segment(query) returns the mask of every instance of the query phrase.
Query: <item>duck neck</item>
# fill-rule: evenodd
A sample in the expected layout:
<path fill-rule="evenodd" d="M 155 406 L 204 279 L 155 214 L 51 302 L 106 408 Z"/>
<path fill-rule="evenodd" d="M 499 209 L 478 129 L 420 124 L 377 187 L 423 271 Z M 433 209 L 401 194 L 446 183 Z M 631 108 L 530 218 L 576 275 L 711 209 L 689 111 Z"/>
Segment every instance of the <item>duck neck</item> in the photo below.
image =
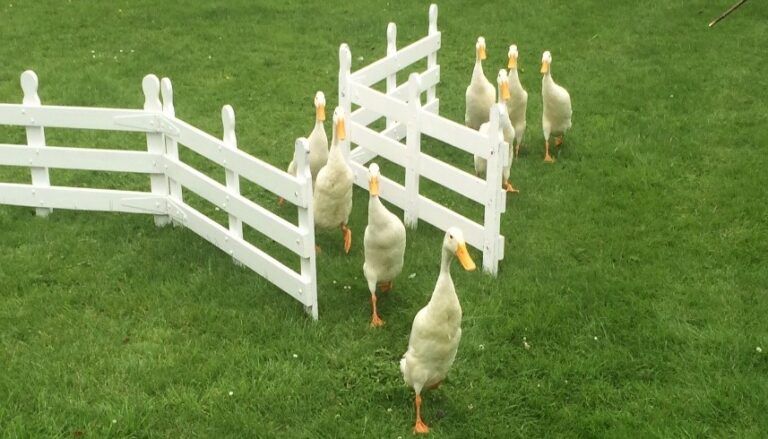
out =
<path fill-rule="evenodd" d="M 371 195 L 369 199 L 368 214 L 368 223 L 375 222 L 377 218 L 381 218 L 383 213 L 385 209 L 378 195 Z"/>
<path fill-rule="evenodd" d="M 478 79 L 482 79 L 484 76 L 484 74 L 482 66 L 482 62 L 479 56 L 477 56 L 473 71 L 473 79 L 477 78 Z"/>
<path fill-rule="evenodd" d="M 441 266 L 440 275 L 446 275 L 450 276 L 450 266 L 454 256 L 450 251 L 443 249 L 442 253 L 441 262 Z"/>
<path fill-rule="evenodd" d="M 520 82 L 517 68 L 511 68 L 508 73 L 508 78 L 511 89 L 513 87 L 516 89 L 522 88 L 522 86 Z"/>

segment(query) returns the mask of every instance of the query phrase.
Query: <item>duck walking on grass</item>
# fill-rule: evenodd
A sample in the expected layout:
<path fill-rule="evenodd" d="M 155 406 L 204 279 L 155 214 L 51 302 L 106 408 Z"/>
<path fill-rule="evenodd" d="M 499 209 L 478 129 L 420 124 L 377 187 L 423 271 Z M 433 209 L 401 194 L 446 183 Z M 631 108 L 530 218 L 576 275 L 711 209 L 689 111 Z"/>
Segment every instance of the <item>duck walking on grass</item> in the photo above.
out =
<path fill-rule="evenodd" d="M 502 174 L 502 182 L 504 189 L 508 192 L 517 193 L 519 192 L 509 181 L 512 162 L 514 158 L 513 143 L 516 137 L 516 131 L 512 124 L 508 115 L 506 103 L 510 98 L 509 84 L 506 70 L 501 69 L 497 75 L 498 93 L 498 102 L 502 104 L 502 112 L 499 123 L 502 128 L 504 141 L 508 144 L 507 157 L 503 165 Z M 479 156 L 475 155 L 474 160 L 475 171 L 478 176 L 485 178 L 487 170 L 487 160 Z M 480 126 L 479 132 L 487 136 L 490 125 L 490 122 L 486 122 Z"/>
<path fill-rule="evenodd" d="M 556 136 L 556 146 L 560 146 L 563 142 L 563 137 L 565 133 L 571 126 L 572 109 L 570 96 L 567 90 L 553 81 L 551 74 L 551 67 L 552 57 L 550 51 L 544 51 L 542 58 L 541 74 L 543 74 L 542 85 L 543 112 L 542 119 L 542 124 L 545 143 L 545 156 L 544 161 L 549 163 L 554 162 L 554 158 L 549 154 L 549 138 L 551 134 Z"/>
<path fill-rule="evenodd" d="M 462 334 L 461 327 L 462 311 L 450 273 L 450 265 L 455 255 L 465 270 L 473 271 L 476 267 L 467 250 L 461 229 L 453 227 L 447 231 L 442 244 L 440 273 L 429 303 L 418 312 L 413 321 L 408 348 L 400 363 L 400 368 L 406 383 L 415 390 L 416 421 L 414 428 L 414 433 L 426 433 L 430 430 L 421 418 L 422 390 L 426 388 L 437 388 L 446 376 L 454 361 Z"/>
<path fill-rule="evenodd" d="M 364 249 L 365 261 L 363 265 L 363 269 L 371 296 L 372 312 L 371 326 L 378 327 L 384 324 L 377 311 L 377 302 L 376 291 L 377 285 L 383 293 L 391 290 L 394 278 L 402 272 L 406 242 L 406 230 L 400 218 L 386 209 L 379 197 L 379 166 L 373 162 L 369 167 L 369 190 L 368 223 L 364 235 Z"/>
<path fill-rule="evenodd" d="M 325 115 L 325 107 L 326 103 L 323 91 L 318 91 L 315 96 L 314 103 L 316 110 L 316 120 L 312 132 L 308 135 L 310 171 L 312 176 L 313 187 L 314 187 L 319 171 L 327 163 L 329 151 L 328 140 L 324 127 Z M 290 161 L 287 172 L 292 175 L 296 175 L 295 161 Z"/>
<path fill-rule="evenodd" d="M 466 108 L 465 111 L 465 125 L 473 129 L 477 130 L 481 125 L 489 120 L 489 111 L 495 100 L 495 91 L 493 86 L 486 77 L 483 71 L 482 62 L 486 57 L 486 47 L 484 37 L 479 37 L 476 43 L 476 60 L 473 71 L 471 81 L 466 90 L 465 97 Z"/>
<path fill-rule="evenodd" d="M 510 98 L 506 102 L 509 118 L 515 130 L 514 147 L 514 156 L 518 158 L 520 148 L 522 143 L 526 127 L 526 116 L 528 96 L 527 91 L 523 88 L 518 75 L 518 49 L 516 45 L 510 45 L 508 53 L 508 78 Z"/>
<path fill-rule="evenodd" d="M 333 118 L 334 127 L 331 146 L 326 165 L 319 171 L 313 196 L 315 225 L 319 228 L 326 229 L 340 227 L 343 233 L 345 253 L 349 253 L 351 247 L 352 237 L 351 231 L 347 225 L 352 206 L 353 173 L 343 156 L 338 144 L 340 140 L 344 140 L 346 136 L 344 111 L 338 106 L 334 111 Z"/>
<path fill-rule="evenodd" d="M 324 126 L 325 116 L 325 107 L 326 103 L 323 91 L 318 91 L 315 96 L 314 103 L 316 110 L 316 121 L 313 129 L 308 137 L 310 170 L 312 178 L 312 184 L 314 189 L 317 176 L 320 170 L 327 163 L 329 151 L 328 150 L 328 141 Z M 292 175 L 296 176 L 296 165 L 294 161 L 290 161 L 287 172 Z M 281 206 L 285 203 L 281 197 L 278 202 Z"/>

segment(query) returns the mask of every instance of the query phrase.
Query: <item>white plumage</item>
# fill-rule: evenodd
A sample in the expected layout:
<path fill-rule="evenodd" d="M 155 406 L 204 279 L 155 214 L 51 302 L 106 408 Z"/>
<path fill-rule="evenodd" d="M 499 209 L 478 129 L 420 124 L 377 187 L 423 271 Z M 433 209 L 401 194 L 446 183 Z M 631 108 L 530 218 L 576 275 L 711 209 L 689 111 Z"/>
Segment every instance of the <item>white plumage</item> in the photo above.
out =
<path fill-rule="evenodd" d="M 466 90 L 465 97 L 466 104 L 465 115 L 465 125 L 473 129 L 477 130 L 481 125 L 489 120 L 489 111 L 495 100 L 495 91 L 493 86 L 484 75 L 482 66 L 482 62 L 486 57 L 485 38 L 479 37 L 476 44 L 476 61 L 474 67 L 471 81 Z"/>
<path fill-rule="evenodd" d="M 418 312 L 413 321 L 408 348 L 400 363 L 400 368 L 406 383 L 415 390 L 416 416 L 415 432 L 424 433 L 430 431 L 420 416 L 421 400 L 421 393 L 424 388 L 436 388 L 446 376 L 455 359 L 462 333 L 461 329 L 462 311 L 450 273 L 450 265 L 455 255 L 466 270 L 475 270 L 475 265 L 467 251 L 465 242 L 461 230 L 455 227 L 448 230 L 442 244 L 440 273 L 429 303 Z"/>
<path fill-rule="evenodd" d="M 328 159 L 329 149 L 327 135 L 324 128 L 325 114 L 325 97 L 322 91 L 318 91 L 314 99 L 314 103 L 316 110 L 316 119 L 314 127 L 307 139 L 309 146 L 309 161 L 313 184 L 314 187 L 318 173 L 326 163 Z M 286 171 L 292 175 L 296 175 L 295 161 L 291 161 Z"/>
<path fill-rule="evenodd" d="M 519 192 L 509 182 L 511 166 L 514 157 L 513 144 L 516 135 L 516 131 L 512 124 L 508 115 L 506 103 L 510 96 L 508 79 L 506 70 L 501 69 L 497 75 L 498 93 L 498 103 L 505 104 L 501 106 L 502 112 L 499 123 L 502 129 L 504 141 L 508 144 L 507 159 L 503 166 L 502 178 L 502 182 L 505 189 L 510 192 Z M 474 159 L 475 172 L 480 178 L 485 178 L 487 170 L 487 160 L 475 154 Z M 491 124 L 487 122 L 480 126 L 479 132 L 487 136 Z"/>
<path fill-rule="evenodd" d="M 346 136 L 344 111 L 338 106 L 333 115 L 334 128 L 331 147 L 326 165 L 319 171 L 313 196 L 315 226 L 327 229 L 340 226 L 344 236 L 344 250 L 348 253 L 351 247 L 351 231 L 347 226 L 349 216 L 351 212 L 352 206 L 353 173 L 343 156 L 338 144 L 340 140 L 344 140 Z"/>
<path fill-rule="evenodd" d="M 400 218 L 386 209 L 379 197 L 379 168 L 376 163 L 372 163 L 369 168 L 369 187 L 368 224 L 364 233 L 364 251 L 365 261 L 363 265 L 364 274 L 371 294 L 372 310 L 372 316 L 371 325 L 375 327 L 380 326 L 384 323 L 380 318 L 377 311 L 377 305 L 376 288 L 378 283 L 382 291 L 389 291 L 392 286 L 392 281 L 402 271 L 406 244 L 406 230 Z"/>
<path fill-rule="evenodd" d="M 571 126 L 572 109 L 570 96 L 567 90 L 553 81 L 551 74 L 551 64 L 552 58 L 549 51 L 544 51 L 542 58 L 542 62 L 541 73 L 543 74 L 542 85 L 543 112 L 542 117 L 542 124 L 545 141 L 545 162 L 553 162 L 554 160 L 549 153 L 549 138 L 551 134 L 557 136 L 556 145 L 559 146 L 562 142 L 562 138 L 565 133 Z"/>
<path fill-rule="evenodd" d="M 508 65 L 509 71 L 508 76 L 510 99 L 506 102 L 510 120 L 515 129 L 514 150 L 516 158 L 519 154 L 519 150 L 522 143 L 526 127 L 526 116 L 528 96 L 527 91 L 523 88 L 519 78 L 517 66 L 518 62 L 518 50 L 516 45 L 511 45 L 508 54 Z"/>

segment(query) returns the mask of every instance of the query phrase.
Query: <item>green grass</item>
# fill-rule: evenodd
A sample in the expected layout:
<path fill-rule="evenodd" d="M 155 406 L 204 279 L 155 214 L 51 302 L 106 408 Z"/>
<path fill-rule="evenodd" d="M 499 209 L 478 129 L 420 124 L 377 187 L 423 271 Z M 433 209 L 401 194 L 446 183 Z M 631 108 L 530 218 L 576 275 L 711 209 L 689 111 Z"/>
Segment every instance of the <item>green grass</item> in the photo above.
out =
<path fill-rule="evenodd" d="M 425 395 L 425 419 L 436 437 L 764 437 L 768 428 L 768 353 L 768 320 L 766 255 L 768 251 L 766 76 L 761 64 L 768 35 L 768 6 L 752 1 L 711 30 L 705 25 L 732 1 L 556 1 L 466 4 L 441 1 L 441 113 L 457 121 L 463 116 L 463 92 L 472 71 L 474 39 L 482 33 L 489 43 L 488 77 L 505 64 L 506 46 L 515 41 L 521 50 L 522 79 L 530 95 L 525 151 L 512 173 L 521 195 L 509 198 L 503 224 L 508 249 L 498 278 L 453 269 L 464 312 L 464 337 L 446 386 Z M 366 193 L 357 189 L 351 225 L 356 239 L 349 257 L 340 252 L 340 233 L 319 233 L 320 322 L 311 322 L 295 301 L 185 229 L 156 229 L 148 216 L 57 211 L 47 219 L 35 218 L 30 209 L 0 206 L 0 437 L 410 437 L 413 419 L 412 392 L 402 384 L 397 363 L 406 347 L 412 317 L 427 301 L 437 274 L 441 233 L 424 223 L 412 232 L 403 275 L 379 302 L 385 328 L 369 329 L 369 300 L 361 269 Z M 149 71 L 173 79 L 177 115 L 211 133 L 221 133 L 220 108 L 229 102 L 236 110 L 239 147 L 282 168 L 290 160 L 295 137 L 310 132 L 314 91 L 324 89 L 331 108 L 336 104 L 338 44 L 350 43 L 355 69 L 385 54 L 385 24 L 397 21 L 401 46 L 426 34 L 428 3 L 391 1 L 379 7 L 358 0 L 335 5 L 294 1 L 74 2 L 7 2 L 1 5 L 0 102 L 21 102 L 18 74 L 30 68 L 38 72 L 43 103 L 140 108 L 143 102 L 140 80 Z M 553 77 L 571 91 L 575 123 L 556 164 L 543 165 L 539 62 L 544 49 L 553 51 Z M 48 144 L 145 148 L 140 136 L 49 129 Z M 146 189 L 147 181 L 102 173 L 54 173 L 54 184 Z M 0 166 L 1 181 L 28 181 L 28 171 Z M 1 128 L 2 143 L 24 142 L 23 129 Z M 272 206 L 275 198 L 251 187 L 249 195 Z M 200 166 L 220 180 L 223 172 L 198 160 Z M 470 170 L 470 156 L 447 157 Z M 454 196 L 457 208 L 475 210 Z"/>

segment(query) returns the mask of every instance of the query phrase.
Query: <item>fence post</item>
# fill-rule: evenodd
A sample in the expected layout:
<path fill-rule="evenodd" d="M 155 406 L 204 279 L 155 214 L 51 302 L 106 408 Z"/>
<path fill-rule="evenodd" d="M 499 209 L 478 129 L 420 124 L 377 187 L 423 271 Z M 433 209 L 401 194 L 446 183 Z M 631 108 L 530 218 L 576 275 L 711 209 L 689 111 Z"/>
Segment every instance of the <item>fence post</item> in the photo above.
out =
<path fill-rule="evenodd" d="M 387 29 L 387 57 L 391 57 L 396 56 L 397 51 L 396 42 L 397 27 L 395 23 L 389 22 Z M 397 87 L 397 70 L 386 78 L 386 92 L 389 96 Z M 386 121 L 386 128 L 389 129 L 397 122 L 387 116 Z"/>
<path fill-rule="evenodd" d="M 23 93 L 23 104 L 29 106 L 41 106 L 41 101 L 37 93 L 39 81 L 35 72 L 31 70 L 27 70 L 21 74 L 20 82 Z M 31 125 L 25 127 L 28 146 L 35 148 L 46 148 L 44 127 Z M 48 168 L 44 167 L 31 167 L 31 177 L 33 186 L 42 188 L 50 186 L 50 181 Z M 36 207 L 36 215 L 42 217 L 46 217 L 53 211 L 50 208 Z M 33 118 L 30 123 L 35 123 Z"/>
<path fill-rule="evenodd" d="M 420 115 L 421 110 L 420 93 L 421 82 L 419 73 L 412 73 L 409 77 L 409 96 L 408 100 L 409 110 L 407 125 L 406 148 L 405 187 L 406 192 L 405 225 L 414 228 L 418 226 L 419 212 L 419 186 L 420 172 L 419 165 L 421 152 L 420 151 L 421 138 Z"/>
<path fill-rule="evenodd" d="M 161 80 L 162 111 L 164 115 L 171 119 L 175 119 L 175 110 L 173 100 L 173 92 L 171 80 L 166 77 Z M 178 144 L 176 139 L 164 134 L 165 150 L 168 157 L 173 160 L 179 161 Z M 183 203 L 182 187 L 178 182 L 169 178 L 169 187 L 171 199 L 179 203 Z M 173 225 L 179 225 L 178 221 L 173 221 Z"/>
<path fill-rule="evenodd" d="M 301 274 L 307 285 L 307 291 L 301 291 L 302 295 L 305 299 L 305 310 L 316 320 L 318 319 L 318 309 L 316 263 L 316 255 L 315 250 L 312 187 L 312 181 L 309 163 L 309 145 L 307 139 L 302 137 L 296 140 L 294 161 L 297 171 L 296 176 L 300 181 L 306 202 L 306 206 L 298 206 L 298 225 L 300 232 L 306 236 L 308 241 L 306 247 L 310 249 L 308 256 L 301 258 Z"/>
<path fill-rule="evenodd" d="M 438 6 L 435 4 L 431 4 L 429 10 L 429 22 L 428 35 L 432 35 L 438 32 L 437 28 Z M 427 70 L 437 66 L 437 51 L 436 51 L 429 54 L 427 60 Z M 432 102 L 436 99 L 436 86 L 434 85 L 427 90 L 427 98 L 426 103 L 428 104 Z M 433 113 L 438 114 L 440 109 L 436 105 Z M 440 41 L 438 44 L 438 49 L 440 46 Z"/>
<path fill-rule="evenodd" d="M 349 119 L 351 114 L 351 100 L 349 83 L 351 79 L 351 52 L 347 44 L 343 43 L 340 47 L 339 52 L 339 60 L 340 64 L 339 75 L 339 105 L 344 112 L 345 116 Z M 341 141 L 339 145 L 341 149 L 342 154 L 348 163 L 350 159 L 350 136 L 351 124 L 348 122 L 346 127 L 347 131 L 345 140 Z"/>
<path fill-rule="evenodd" d="M 237 149 L 237 141 L 235 131 L 235 116 L 233 108 L 229 105 L 224 105 L 221 112 L 223 128 L 223 142 L 228 148 Z M 240 195 L 240 186 L 239 175 L 229 168 L 225 168 L 226 185 L 229 192 L 233 195 Z M 243 235 L 242 220 L 229 212 L 229 229 L 232 234 L 239 239 L 243 239 Z M 229 201 L 231 195 L 227 195 L 225 203 Z M 242 264 L 234 258 L 235 263 Z M 226 203 L 222 208 L 227 209 Z"/>
<path fill-rule="evenodd" d="M 150 74 L 144 77 L 142 83 L 142 87 L 145 97 L 144 110 L 158 113 L 162 112 L 162 106 L 159 95 L 160 91 L 160 82 L 156 75 Z M 151 192 L 155 195 L 164 197 L 168 196 L 168 180 L 166 175 L 161 173 L 150 174 Z M 153 153 L 165 154 L 165 145 L 164 136 L 160 131 L 147 133 L 147 146 L 148 152 Z M 155 225 L 161 227 L 169 224 L 171 218 L 167 215 L 155 215 L 154 218 Z M 159 202 L 156 207 L 160 207 Z"/>
<path fill-rule="evenodd" d="M 486 193 L 484 219 L 483 270 L 495 276 L 498 270 L 498 262 L 501 258 L 499 244 L 501 212 L 500 206 L 505 202 L 506 192 L 502 191 L 501 184 L 506 147 L 500 122 L 503 113 L 500 104 L 495 104 L 491 107 L 488 133 L 489 139 L 489 156 L 487 160 L 486 185 Z"/>

